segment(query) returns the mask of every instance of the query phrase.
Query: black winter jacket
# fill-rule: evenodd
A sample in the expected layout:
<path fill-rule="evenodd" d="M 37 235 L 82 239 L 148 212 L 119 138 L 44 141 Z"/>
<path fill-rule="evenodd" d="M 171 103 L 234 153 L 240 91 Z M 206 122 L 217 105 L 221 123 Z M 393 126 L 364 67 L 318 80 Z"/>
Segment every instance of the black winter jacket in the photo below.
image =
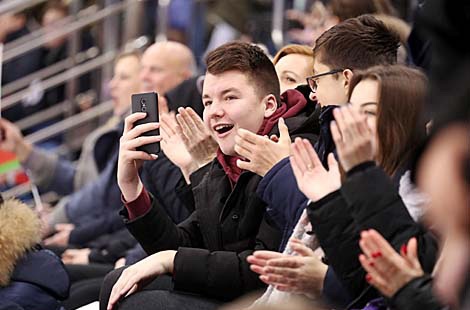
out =
<path fill-rule="evenodd" d="M 365 272 L 357 258 L 361 252 L 359 245 L 360 231 L 374 228 L 397 250 L 412 237 L 416 236 L 418 243 L 418 254 L 421 265 L 425 272 L 432 272 L 436 260 L 438 249 L 437 242 L 434 236 L 425 230 L 412 219 L 392 182 L 382 169 L 369 162 L 353 168 L 348 174 L 347 180 L 343 183 L 341 189 L 326 196 L 320 200 L 308 206 L 308 214 L 314 230 L 325 253 L 329 264 L 334 270 L 352 296 L 357 297 L 354 307 L 362 307 L 368 301 L 380 296 L 378 292 L 367 284 L 365 280 Z"/>

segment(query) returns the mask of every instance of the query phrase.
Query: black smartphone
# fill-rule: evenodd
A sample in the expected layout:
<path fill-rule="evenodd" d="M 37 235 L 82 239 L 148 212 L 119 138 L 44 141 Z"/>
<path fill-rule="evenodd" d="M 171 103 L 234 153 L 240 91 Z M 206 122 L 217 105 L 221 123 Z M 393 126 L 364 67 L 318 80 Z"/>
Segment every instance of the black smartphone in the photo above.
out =
<path fill-rule="evenodd" d="M 145 118 L 139 120 L 134 123 L 134 127 L 143 124 L 153 122 L 158 122 L 158 95 L 154 91 L 149 93 L 140 93 L 132 95 L 132 113 L 142 112 L 147 114 Z M 157 154 L 160 150 L 160 143 L 150 143 L 140 146 L 137 150 L 145 152 L 149 154 Z M 141 135 L 148 136 L 154 136 L 159 135 L 159 130 L 155 129 L 144 133 Z"/>

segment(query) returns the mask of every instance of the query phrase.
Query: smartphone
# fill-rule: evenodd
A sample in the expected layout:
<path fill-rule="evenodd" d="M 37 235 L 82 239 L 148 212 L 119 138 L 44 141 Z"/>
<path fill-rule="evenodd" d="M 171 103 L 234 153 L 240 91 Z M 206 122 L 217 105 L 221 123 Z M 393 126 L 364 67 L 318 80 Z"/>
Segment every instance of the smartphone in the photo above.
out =
<path fill-rule="evenodd" d="M 140 93 L 132 95 L 132 113 L 142 112 L 147 114 L 145 118 L 139 120 L 134 123 L 134 127 L 143 124 L 153 122 L 158 122 L 158 95 L 154 91 L 149 93 Z M 137 150 L 145 152 L 149 154 L 157 154 L 160 150 L 160 143 L 149 143 L 137 148 Z M 154 136 L 159 135 L 159 130 L 155 129 L 144 133 L 141 135 L 148 136 Z"/>

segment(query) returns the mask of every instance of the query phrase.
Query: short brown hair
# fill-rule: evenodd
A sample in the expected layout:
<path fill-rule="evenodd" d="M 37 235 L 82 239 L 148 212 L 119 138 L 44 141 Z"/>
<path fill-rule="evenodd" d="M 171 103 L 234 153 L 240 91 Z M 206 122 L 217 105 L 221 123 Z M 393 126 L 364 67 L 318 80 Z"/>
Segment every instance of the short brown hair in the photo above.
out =
<path fill-rule="evenodd" d="M 214 75 L 218 75 L 231 70 L 235 70 L 247 75 L 254 86 L 260 98 L 270 94 L 275 96 L 278 104 L 280 104 L 280 85 L 273 63 L 261 49 L 255 45 L 243 42 L 231 42 L 223 45 L 208 53 L 206 61 L 207 72 Z"/>
<path fill-rule="evenodd" d="M 403 66 L 399 65 L 392 66 L 376 66 L 364 71 L 360 71 L 355 73 L 352 78 L 349 90 L 349 98 L 355 86 L 362 80 L 370 79 L 378 81 L 379 85 L 379 94 L 377 110 L 377 118 L 378 154 L 377 158 L 380 165 L 388 175 L 392 175 L 409 160 L 414 150 L 423 140 L 425 136 L 425 123 L 423 115 L 427 89 L 427 78 L 421 71 Z"/>
<path fill-rule="evenodd" d="M 384 23 L 369 15 L 363 15 L 356 18 L 352 18 L 338 24 L 326 31 L 316 40 L 314 50 L 315 57 L 322 63 L 328 66 L 332 69 L 366 69 L 375 65 L 388 65 L 395 64 L 397 60 L 397 50 L 399 46 L 399 40 L 398 35 L 387 28 Z"/>
<path fill-rule="evenodd" d="M 340 21 L 343 21 L 347 19 L 357 17 L 364 14 L 377 14 L 392 15 L 396 15 L 396 11 L 392 5 L 389 0 L 331 0 L 330 5 L 332 13 L 339 18 Z"/>

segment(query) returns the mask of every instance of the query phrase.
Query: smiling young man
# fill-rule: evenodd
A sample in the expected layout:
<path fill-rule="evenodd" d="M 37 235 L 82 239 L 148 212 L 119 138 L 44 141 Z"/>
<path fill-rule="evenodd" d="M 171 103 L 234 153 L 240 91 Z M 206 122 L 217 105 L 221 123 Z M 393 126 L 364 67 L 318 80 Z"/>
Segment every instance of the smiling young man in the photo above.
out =
<path fill-rule="evenodd" d="M 219 147 L 216 159 L 195 171 L 189 171 L 191 184 L 187 185 L 183 179 L 178 190 L 189 209 L 194 210 L 187 220 L 178 225 L 173 224 L 156 198 L 150 197 L 139 178 L 137 169 L 143 160 L 155 160 L 156 156 L 136 151 L 136 147 L 149 142 L 160 141 L 160 137 L 139 137 L 142 132 L 158 127 L 156 123 L 133 127 L 133 123 L 146 115 L 134 114 L 127 118 L 120 149 L 118 168 L 118 180 L 126 205 L 123 213 L 127 227 L 151 256 L 123 271 L 119 270 L 108 275 L 103 287 L 101 297 L 101 309 L 114 308 L 119 304 L 119 309 L 166 309 L 171 306 L 180 309 L 214 309 L 224 301 L 230 300 L 264 285 L 250 269 L 245 258 L 255 250 L 277 250 L 280 240 L 280 233 L 272 221 L 265 215 L 265 203 L 258 198 L 255 192 L 261 177 L 251 172 L 240 169 L 236 163 L 240 158 L 235 150 L 235 138 L 240 128 L 263 135 L 278 134 L 276 126 L 280 117 L 285 117 L 293 134 L 302 134 L 302 130 L 312 127 L 304 124 L 310 120 L 305 98 L 299 93 L 292 93 L 286 102 L 281 102 L 278 78 L 273 65 L 267 56 L 258 47 L 245 43 L 236 42 L 226 44 L 209 53 L 206 60 L 207 69 L 202 96 L 205 108 L 203 118 Z M 150 280 L 154 280 L 146 290 L 123 298 L 141 287 Z M 171 279 L 164 280 L 167 273 L 173 274 Z"/>

